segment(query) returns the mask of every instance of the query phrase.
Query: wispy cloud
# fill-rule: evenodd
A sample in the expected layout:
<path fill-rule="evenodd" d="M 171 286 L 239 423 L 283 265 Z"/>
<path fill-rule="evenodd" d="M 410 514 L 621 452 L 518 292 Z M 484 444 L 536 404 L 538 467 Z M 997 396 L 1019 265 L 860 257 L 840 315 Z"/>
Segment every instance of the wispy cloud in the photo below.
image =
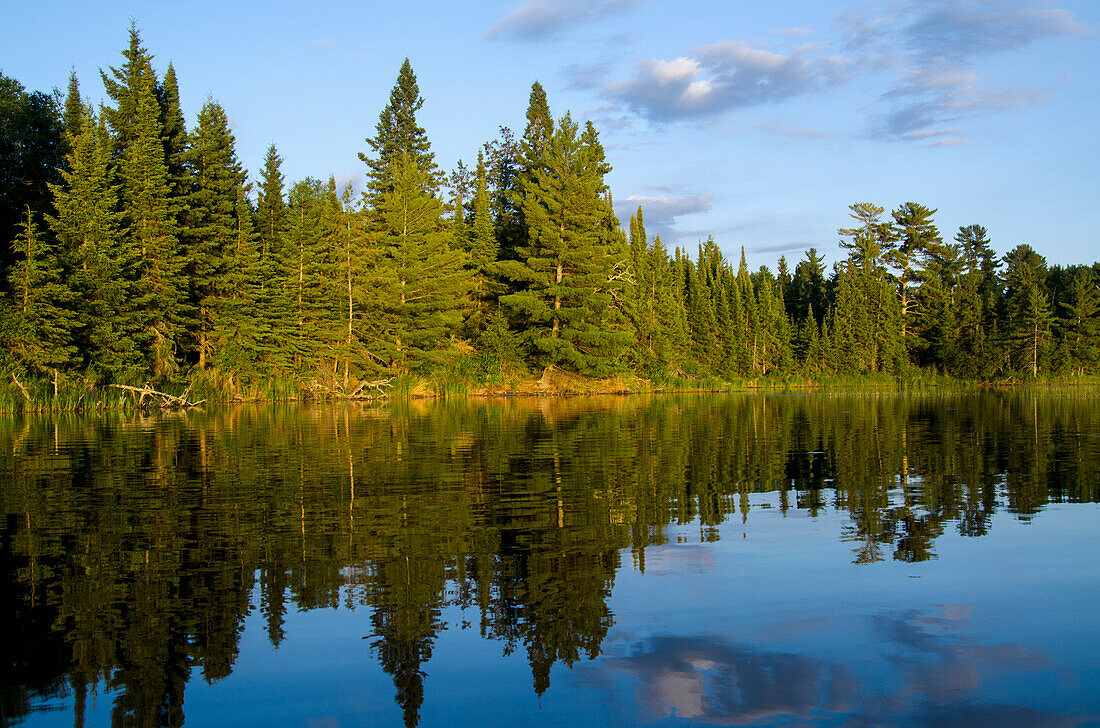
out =
<path fill-rule="evenodd" d="M 715 196 L 711 192 L 677 197 L 663 196 L 651 196 L 633 195 L 615 201 L 616 213 L 624 223 L 641 207 L 647 232 L 650 236 L 659 235 L 667 242 L 677 239 L 676 223 L 679 218 L 688 215 L 710 211 Z"/>
<path fill-rule="evenodd" d="M 750 252 L 757 253 L 777 253 L 800 252 L 808 249 L 815 245 L 810 242 L 795 242 L 789 243 L 754 246 L 750 248 Z"/>
<path fill-rule="evenodd" d="M 507 40 L 526 41 L 549 40 L 561 37 L 567 30 L 623 12 L 641 4 L 647 0 L 531 0 L 520 5 L 490 28 L 483 36 L 483 40 Z"/>
<path fill-rule="evenodd" d="M 619 102 L 636 113 L 654 121 L 668 121 L 701 117 L 736 109 L 771 103 L 819 90 L 844 78 L 847 72 L 847 61 L 837 56 L 812 56 L 812 51 L 797 50 L 784 54 L 755 47 L 744 41 L 732 40 L 699 47 L 690 54 L 673 60 L 645 59 L 636 61 L 632 78 L 607 84 L 604 89 L 605 95 Z"/>
<path fill-rule="evenodd" d="M 1024 51 L 1034 43 L 1049 39 L 1096 34 L 1096 30 L 1077 21 L 1070 11 L 1029 2 L 989 2 L 985 0 L 902 0 L 859 9 L 837 19 L 836 26 L 844 41 L 844 46 L 862 68 L 886 70 L 895 76 L 894 84 L 879 97 L 889 110 L 874 117 L 871 132 L 876 137 L 920 142 L 936 146 L 955 146 L 969 142 L 963 122 L 983 113 L 1011 110 L 1039 104 L 1045 99 L 1045 89 L 1032 87 L 994 88 L 977 71 L 980 62 L 998 54 Z"/>

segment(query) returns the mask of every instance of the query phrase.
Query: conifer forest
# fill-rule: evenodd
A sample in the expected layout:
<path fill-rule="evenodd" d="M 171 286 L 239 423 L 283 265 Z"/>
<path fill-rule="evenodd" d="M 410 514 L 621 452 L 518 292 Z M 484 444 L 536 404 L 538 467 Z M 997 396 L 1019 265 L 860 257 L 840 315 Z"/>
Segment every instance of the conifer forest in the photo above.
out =
<path fill-rule="evenodd" d="M 647 234 L 643 208 L 620 222 L 605 178 L 611 167 L 594 124 L 554 115 L 542 86 L 534 82 L 521 135 L 504 128 L 452 171 L 441 170 L 416 115 L 425 102 L 407 60 L 360 152 L 367 179 L 362 195 L 332 178 L 284 179 L 278 147 L 271 145 L 253 182 L 238 156 L 225 109 L 208 99 L 191 127 L 184 118 L 174 67 L 158 72 L 135 27 L 120 60 L 100 73 L 108 103 L 93 109 L 73 73 L 66 92 L 28 91 L 15 79 L 0 75 L 0 341 L 0 369 L 5 387 L 53 393 L 144 382 L 203 386 L 226 397 L 255 395 L 278 381 L 290 393 L 339 398 L 396 378 L 498 385 L 555 370 L 592 378 L 633 377 L 653 383 L 815 381 L 852 376 L 943 376 L 973 381 L 1007 381 L 1095 375 L 1100 367 L 1100 262 L 1050 266 L 1039 251 L 1021 242 L 1001 256 L 980 223 L 941 232 L 933 209 L 917 202 L 855 203 L 837 215 L 844 258 L 827 269 L 823 255 L 811 247 L 800 260 L 779 259 L 774 270 L 727 259 L 714 239 L 675 249 Z"/>

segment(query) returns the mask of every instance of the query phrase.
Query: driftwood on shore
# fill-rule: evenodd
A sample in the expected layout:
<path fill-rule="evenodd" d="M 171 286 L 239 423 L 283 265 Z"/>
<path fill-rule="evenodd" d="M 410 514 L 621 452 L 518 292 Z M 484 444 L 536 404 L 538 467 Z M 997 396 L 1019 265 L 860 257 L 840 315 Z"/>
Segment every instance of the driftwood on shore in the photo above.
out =
<path fill-rule="evenodd" d="M 177 396 L 158 391 L 146 385 L 139 387 L 117 384 L 111 384 L 110 387 L 129 392 L 135 399 L 139 408 L 176 409 L 183 409 L 195 407 L 206 401 L 205 399 L 197 402 L 191 402 L 186 399 L 186 395 L 190 393 L 190 386 L 183 396 Z"/>
<path fill-rule="evenodd" d="M 361 382 L 357 388 L 346 397 L 351 400 L 358 399 L 372 399 L 376 397 L 386 396 L 385 388 L 393 388 L 392 380 L 393 376 L 388 379 L 383 379 Z M 375 390 L 376 394 L 371 394 L 368 390 Z"/>

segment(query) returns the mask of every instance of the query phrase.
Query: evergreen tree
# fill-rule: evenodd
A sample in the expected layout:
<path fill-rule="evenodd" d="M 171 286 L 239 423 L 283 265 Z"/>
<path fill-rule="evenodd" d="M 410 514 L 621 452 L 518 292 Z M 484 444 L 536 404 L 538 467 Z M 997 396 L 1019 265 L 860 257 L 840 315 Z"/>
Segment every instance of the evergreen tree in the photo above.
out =
<path fill-rule="evenodd" d="M 48 184 L 59 182 L 58 169 L 62 166 L 65 152 L 61 119 L 56 99 L 42 92 L 29 93 L 15 80 L 0 74 L 0 279 L 10 264 L 10 244 L 20 227 L 27 206 L 39 217 L 49 206 Z"/>
<path fill-rule="evenodd" d="M 64 273 L 56 246 L 39 231 L 31 210 L 27 207 L 19 235 L 13 241 L 16 262 L 9 276 L 9 284 L 12 290 L 15 327 L 15 337 L 9 344 L 27 369 L 33 373 L 52 373 L 56 393 L 59 370 L 67 367 L 75 361 L 77 350 L 73 343 L 73 332 L 78 324 L 73 309 L 75 294 L 64 280 Z"/>
<path fill-rule="evenodd" d="M 359 158 L 368 165 L 366 200 L 370 208 L 378 208 L 383 195 L 392 192 L 397 174 L 395 167 L 410 164 L 421 171 L 426 178 L 426 185 L 433 195 L 437 191 L 441 178 L 425 131 L 417 124 L 416 115 L 425 102 L 420 95 L 415 75 L 407 57 L 401 67 L 388 104 L 381 112 L 374 137 L 366 140 L 374 154 L 359 153 Z"/>
<path fill-rule="evenodd" d="M 284 346 L 289 355 L 289 363 L 294 373 L 302 377 L 319 365 L 322 352 L 329 351 L 342 340 L 338 306 L 339 296 L 336 273 L 339 264 L 325 229 L 332 227 L 328 219 L 332 214 L 335 202 L 318 179 L 308 178 L 296 183 L 289 192 L 287 202 L 287 226 L 283 258 L 283 295 L 290 308 L 290 328 L 285 333 Z"/>
<path fill-rule="evenodd" d="M 1012 366 L 1035 377 L 1049 355 L 1052 314 L 1046 288 L 1047 269 L 1045 259 L 1026 244 L 1021 244 L 1005 255 L 1006 270 L 1004 274 L 1005 294 L 1006 341 Z"/>
<path fill-rule="evenodd" d="M 881 220 L 884 208 L 868 203 L 856 203 L 850 206 L 851 216 L 861 224 L 856 228 L 838 229 L 838 234 L 850 240 L 841 240 L 841 246 L 849 250 L 849 258 L 837 267 L 835 301 L 828 333 L 833 353 L 833 367 L 842 373 L 895 371 L 907 361 L 904 341 L 903 310 L 884 263 L 884 258 L 894 241 L 895 233 L 892 225 Z"/>
<path fill-rule="evenodd" d="M 820 323 L 827 308 L 823 258 L 817 252 L 816 248 L 811 247 L 806 253 L 806 258 L 797 263 L 789 288 L 791 293 L 785 300 L 790 319 L 794 321 L 803 321 L 811 308 Z"/>
<path fill-rule="evenodd" d="M 189 192 L 189 172 L 193 165 L 194 155 L 187 155 L 188 135 L 180 101 L 177 79 L 173 65 L 169 62 L 158 96 L 162 111 L 165 156 L 170 184 L 170 194 L 181 205 L 185 204 L 184 198 Z M 181 209 L 177 213 L 181 215 L 185 212 Z"/>
<path fill-rule="evenodd" d="M 102 106 L 102 115 L 112 132 L 113 152 L 116 157 L 132 144 L 139 135 L 137 128 L 139 117 L 144 113 L 139 108 L 145 95 L 157 88 L 157 80 L 151 64 L 152 57 L 143 45 L 135 23 L 131 22 L 128 48 L 123 51 L 124 63 L 118 68 L 110 67 L 110 73 L 101 70 L 100 74 L 107 94 L 115 104 L 113 108 L 109 106 Z M 157 126 L 163 131 L 158 105 Z"/>
<path fill-rule="evenodd" d="M 85 108 L 80 95 L 78 78 L 74 67 L 71 71 L 63 108 L 62 125 L 63 132 L 67 139 L 65 150 L 67 155 L 71 150 L 71 140 L 80 134 L 84 126 Z"/>
<path fill-rule="evenodd" d="M 1001 282 L 997 272 L 999 262 L 991 247 L 986 229 L 978 224 L 959 227 L 955 240 L 962 250 L 963 273 L 960 277 L 958 294 L 955 300 L 955 316 L 957 336 L 956 355 L 956 368 L 959 373 L 976 377 L 992 376 L 997 365 L 998 325 L 997 309 L 1001 298 Z"/>
<path fill-rule="evenodd" d="M 467 217 L 467 204 L 470 200 L 471 172 L 460 159 L 447 181 L 451 192 L 450 215 L 450 223 L 451 239 L 448 245 L 455 249 L 470 253 L 470 223 Z"/>
<path fill-rule="evenodd" d="M 237 184 L 233 217 L 234 233 L 233 247 L 227 254 L 230 260 L 226 266 L 223 281 L 226 287 L 225 297 L 221 302 L 221 317 L 214 326 L 211 347 L 214 357 L 213 362 L 220 369 L 247 381 L 259 375 L 263 370 L 260 344 L 266 327 L 258 307 L 261 270 L 258 239 L 253 226 L 254 212 L 248 196 L 249 186 L 241 181 Z"/>
<path fill-rule="evenodd" d="M 439 176 L 425 131 L 417 125 L 415 113 L 424 105 L 411 67 L 406 59 L 401 68 L 387 107 L 381 112 L 375 137 L 367 140 L 375 156 L 359 155 L 369 166 L 366 199 L 370 206 L 368 231 L 372 243 L 381 253 L 373 279 L 378 285 L 360 289 L 366 305 L 380 308 L 373 335 L 374 356 L 401 370 L 419 369 L 442 361 L 443 354 L 450 346 L 450 337 L 462 323 L 464 302 L 472 282 L 463 251 L 450 249 L 442 217 L 443 207 L 437 195 Z"/>
<path fill-rule="evenodd" d="M 238 262 L 237 250 L 240 243 L 239 196 L 246 177 L 236 156 L 234 137 L 229 129 L 226 114 L 217 102 L 209 101 L 202 108 L 185 159 L 191 183 L 184 216 L 183 243 L 187 253 L 191 286 L 191 304 L 197 312 L 197 328 L 194 345 L 197 352 L 197 365 L 201 370 L 215 354 L 215 342 L 227 343 L 238 324 L 228 313 L 226 306 L 234 293 L 233 285 L 240 272 L 234 269 Z"/>
<path fill-rule="evenodd" d="M 184 268 L 185 261 L 179 250 L 178 229 L 171 207 L 167 167 L 165 163 L 159 105 L 155 97 L 152 76 L 144 76 L 143 85 L 133 97 L 136 103 L 136 118 L 123 124 L 116 109 L 113 118 L 129 136 L 123 139 L 118 170 L 122 193 L 122 204 L 131 246 L 141 254 L 137 307 L 144 317 L 143 340 L 152 374 L 163 377 L 174 375 L 178 366 L 177 357 L 193 315 L 187 301 L 187 284 Z"/>
<path fill-rule="evenodd" d="M 258 288 L 256 292 L 257 330 L 259 355 L 266 368 L 281 370 L 287 367 L 284 345 L 293 329 L 289 301 L 283 282 L 287 277 L 286 242 L 287 211 L 284 195 L 284 177 L 281 171 L 282 158 L 278 155 L 275 145 L 271 144 L 266 151 L 259 187 L 254 222 L 258 243 Z"/>
<path fill-rule="evenodd" d="M 1100 361 L 1100 294 L 1097 282 L 1097 276 L 1092 268 L 1085 266 L 1077 266 L 1072 277 L 1069 300 L 1061 304 L 1067 314 L 1062 337 L 1066 342 L 1070 368 L 1079 376 L 1097 371 Z"/>
<path fill-rule="evenodd" d="M 528 244 L 519 250 L 522 261 L 503 261 L 498 268 L 519 291 L 502 297 L 501 301 L 523 324 L 533 360 L 540 366 L 557 365 L 586 374 L 605 375 L 614 370 L 630 335 L 616 323 L 611 282 L 615 265 L 608 227 L 609 205 L 604 195 L 607 164 L 589 129 L 582 136 L 568 114 L 560 120 L 540 161 L 533 157 L 536 147 L 524 143 L 528 171 L 520 179 L 523 218 L 527 227 Z"/>
<path fill-rule="evenodd" d="M 474 188 L 472 204 L 472 220 L 469 232 L 470 263 L 474 272 L 474 282 L 473 295 L 477 315 L 471 318 L 471 323 L 475 328 L 484 325 L 486 312 L 492 301 L 490 282 L 491 269 L 499 254 L 499 242 L 494 233 L 491 211 L 491 200 L 488 182 L 488 173 L 483 153 L 479 152 L 477 165 L 474 176 Z"/>
<path fill-rule="evenodd" d="M 128 381 L 139 376 L 142 368 L 139 346 L 140 326 L 134 304 L 134 287 L 141 255 L 120 232 L 121 213 L 116 212 L 119 194 L 110 172 L 110 142 L 102 136 L 89 112 L 85 109 L 79 132 L 70 141 L 70 150 L 61 173 L 63 183 L 51 186 L 56 214 L 47 219 L 59 245 L 59 255 L 66 261 L 71 287 L 79 297 L 77 332 L 79 347 L 86 357 L 89 370 L 95 378 Z"/>

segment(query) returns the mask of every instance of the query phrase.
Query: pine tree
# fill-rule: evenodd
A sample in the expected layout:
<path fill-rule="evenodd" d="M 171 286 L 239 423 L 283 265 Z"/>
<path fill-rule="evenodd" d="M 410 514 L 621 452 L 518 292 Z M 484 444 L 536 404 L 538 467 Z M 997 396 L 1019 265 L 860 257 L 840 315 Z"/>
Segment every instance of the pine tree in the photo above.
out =
<path fill-rule="evenodd" d="M 375 136 L 367 140 L 375 156 L 359 155 L 369 166 L 365 199 L 369 205 L 368 236 L 380 253 L 372 278 L 378 285 L 359 287 L 366 308 L 376 307 L 381 315 L 374 323 L 372 355 L 401 370 L 423 369 L 442 362 L 445 352 L 451 347 L 450 338 L 462 323 L 464 303 L 472 283 L 465 253 L 450 248 L 442 217 L 443 207 L 437 195 L 440 177 L 425 131 L 417 125 L 416 114 L 423 104 L 411 66 L 405 59 L 386 108 L 381 112 Z"/>
<path fill-rule="evenodd" d="M 197 330 L 194 334 L 198 368 L 202 369 L 215 355 L 215 342 L 228 342 L 238 323 L 227 315 L 226 305 L 233 294 L 233 279 L 238 275 L 236 251 L 240 241 L 239 194 L 246 177 L 236 156 L 234 137 L 229 129 L 226 114 L 216 102 L 208 101 L 199 113 L 198 122 L 185 156 L 190 184 L 181 238 L 187 253 L 191 291 L 190 305 L 196 309 Z"/>
<path fill-rule="evenodd" d="M 51 185 L 56 215 L 47 219 L 59 245 L 59 254 L 66 262 L 72 288 L 79 296 L 78 346 L 86 358 L 88 368 L 95 378 L 124 382 L 139 377 L 143 367 L 139 348 L 140 326 L 134 306 L 133 286 L 137 276 L 141 255 L 120 232 L 121 213 L 116 212 L 119 191 L 112 182 L 110 170 L 110 142 L 104 138 L 88 111 L 84 110 L 80 130 L 70 141 L 70 149 L 62 173 L 62 184 Z"/>
<path fill-rule="evenodd" d="M 187 152 L 188 136 L 180 99 L 177 79 L 173 65 L 170 62 L 165 72 L 163 83 L 158 94 L 162 112 L 165 155 L 169 178 L 171 195 L 182 208 L 176 212 L 178 217 L 184 214 L 185 198 L 190 191 L 188 178 L 191 164 Z"/>
<path fill-rule="evenodd" d="M 130 146 L 138 135 L 137 127 L 140 111 L 139 106 L 144 95 L 157 88 L 157 80 L 151 64 L 152 57 L 143 45 L 135 23 L 131 22 L 128 48 L 123 51 L 125 62 L 118 68 L 110 67 L 110 74 L 101 70 L 100 74 L 107 94 L 115 103 L 114 107 L 102 106 L 102 114 L 112 132 L 114 156 L 119 157 L 123 150 Z M 163 126 L 159 122 L 159 110 L 158 106 L 158 126 Z"/>
<path fill-rule="evenodd" d="M 1006 340 L 1012 363 L 1017 370 L 1030 373 L 1033 377 L 1037 376 L 1041 364 L 1045 364 L 1050 345 L 1052 314 L 1046 290 L 1047 269 L 1045 259 L 1026 244 L 1020 244 L 1004 257 L 1006 267 L 1004 278 L 1005 288 Z"/>
<path fill-rule="evenodd" d="M 927 270 L 935 267 L 934 258 L 943 253 L 943 242 L 933 220 L 936 210 L 911 202 L 906 202 L 892 213 L 895 223 L 892 233 L 897 242 L 886 251 L 885 260 L 895 268 L 899 299 L 902 312 L 902 337 L 908 352 L 919 352 L 933 346 L 921 332 L 935 327 L 935 323 L 923 324 L 921 318 L 926 314 L 919 287 L 930 280 L 938 293 L 943 279 L 936 279 L 936 272 Z"/>
<path fill-rule="evenodd" d="M 285 371 L 288 365 L 286 357 L 285 344 L 293 328 L 291 320 L 290 304 L 283 282 L 289 274 L 285 257 L 287 214 L 284 192 L 284 177 L 281 171 L 282 160 L 273 144 L 266 150 L 254 218 L 254 227 L 258 241 L 258 288 L 256 292 L 257 329 L 259 355 L 266 369 Z"/>
<path fill-rule="evenodd" d="M 73 333 L 78 324 L 73 308 L 75 294 L 64 280 L 64 271 L 55 245 L 39 231 L 31 210 L 27 206 L 20 233 L 13 242 L 16 263 L 11 270 L 9 282 L 12 291 L 16 335 L 10 344 L 26 368 L 33 373 L 52 373 L 56 393 L 59 371 L 74 363 L 77 352 L 73 342 Z"/>
<path fill-rule="evenodd" d="M 519 291 L 499 299 L 523 325 L 533 359 L 538 366 L 560 366 L 580 373 L 601 376 L 616 370 L 619 358 L 631 335 L 617 323 L 611 281 L 616 272 L 608 224 L 609 204 L 604 196 L 606 165 L 601 148 L 593 143 L 591 130 L 579 135 L 577 124 L 567 115 L 561 119 L 540 161 L 526 153 L 531 176 L 521 178 L 522 211 L 528 234 L 528 243 L 518 251 L 522 260 L 501 262 L 499 269 Z"/>
<path fill-rule="evenodd" d="M 891 372 L 907 363 L 904 339 L 904 314 L 900 298 L 884 263 L 897 235 L 892 224 L 881 221 L 882 208 L 866 202 L 858 202 L 850 208 L 852 217 L 861 223 L 858 228 L 842 228 L 836 233 L 850 239 L 839 243 L 849 251 L 847 262 L 837 268 L 835 302 L 829 338 L 834 349 L 838 371 L 877 372 Z"/>
<path fill-rule="evenodd" d="M 1073 371 L 1079 376 L 1097 371 L 1100 361 L 1100 294 L 1097 283 L 1097 276 L 1091 267 L 1077 266 L 1073 274 L 1071 284 L 1069 301 L 1061 303 L 1068 315 L 1062 336 L 1066 340 L 1070 365 Z"/>
<path fill-rule="evenodd" d="M 122 201 L 130 244 L 141 253 L 137 308 L 144 315 L 143 342 L 148 354 L 149 366 L 154 375 L 164 377 L 173 375 L 178 369 L 177 357 L 192 316 L 186 295 L 187 283 L 184 271 L 184 258 L 180 255 L 177 224 L 171 209 L 168 175 L 164 157 L 160 112 L 150 74 L 144 77 L 143 86 L 134 97 L 136 104 L 136 117 L 121 126 L 129 136 L 122 140 L 118 173 L 121 181 Z M 119 115 L 114 113 L 115 124 L 121 123 Z"/>
<path fill-rule="evenodd" d="M 858 227 L 838 230 L 838 234 L 849 239 L 840 245 L 849 250 L 849 257 L 837 268 L 835 301 L 828 334 L 834 353 L 834 367 L 841 372 L 875 372 L 894 371 L 906 363 L 902 309 L 900 299 L 884 266 L 884 258 L 894 240 L 893 226 L 880 220 L 883 208 L 865 202 L 851 205 L 852 217 L 862 224 Z"/>

